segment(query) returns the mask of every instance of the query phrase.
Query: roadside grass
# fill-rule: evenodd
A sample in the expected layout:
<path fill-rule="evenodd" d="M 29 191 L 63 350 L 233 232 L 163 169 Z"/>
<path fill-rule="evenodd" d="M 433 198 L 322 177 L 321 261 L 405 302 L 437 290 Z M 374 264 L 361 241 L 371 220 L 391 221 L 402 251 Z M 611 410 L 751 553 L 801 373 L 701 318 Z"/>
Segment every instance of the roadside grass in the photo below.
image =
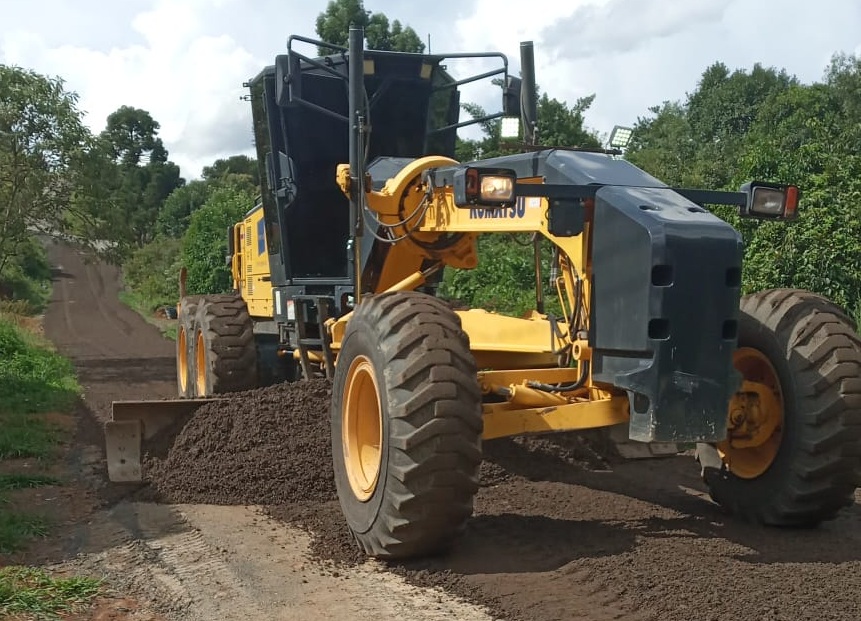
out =
<path fill-rule="evenodd" d="M 52 521 L 43 516 L 19 510 L 14 500 L 16 492 L 38 487 L 63 484 L 60 480 L 42 472 L 20 472 L 16 461 L 3 464 L 3 460 L 29 459 L 28 466 L 47 467 L 67 433 L 59 424 L 51 422 L 51 415 L 68 411 L 80 393 L 73 366 L 70 362 L 52 350 L 50 343 L 31 331 L 37 322 L 32 318 L 11 314 L 9 305 L 0 312 L 0 464 L 4 465 L 0 477 L 0 555 L 22 551 L 33 539 L 48 536 Z M 100 581 L 86 577 L 55 578 L 42 569 L 33 567 L 8 566 L 0 568 L 0 618 L 44 620 L 56 619 L 85 607 L 100 589 Z"/>
<path fill-rule="evenodd" d="M 6 491 L 33 488 L 49 485 L 57 485 L 61 481 L 55 477 L 49 475 L 34 473 L 36 474 L 11 473 L 9 474 L 0 474 L 0 493 Z"/>
<path fill-rule="evenodd" d="M 19 617 L 40 620 L 59 619 L 62 614 L 74 613 L 83 608 L 98 594 L 101 584 L 99 580 L 86 577 L 75 577 L 61 578 L 53 577 L 42 569 L 13 566 L 0 569 L 0 618 Z"/>
<path fill-rule="evenodd" d="M 0 553 L 12 553 L 20 550 L 30 541 L 36 538 L 44 537 L 48 534 L 50 525 L 48 520 L 42 516 L 30 514 L 15 513 L 2 508 L 5 501 L 4 497 L 0 495 Z"/>
<path fill-rule="evenodd" d="M 175 341 L 177 337 L 177 321 L 168 319 L 161 319 L 154 317 L 150 306 L 138 293 L 128 289 L 120 292 L 118 296 L 121 302 L 139 314 L 149 323 L 157 327 L 165 337 Z"/>
<path fill-rule="evenodd" d="M 46 461 L 53 455 L 62 436 L 62 430 L 44 417 L 41 413 L 62 411 L 69 408 L 79 391 L 73 368 L 67 360 L 50 350 L 46 341 L 19 326 L 27 323 L 21 318 L 15 318 L 5 313 L 0 315 L 0 459 L 14 459 L 31 458 Z M 11 472 L 0 474 L 0 552 L 10 552 L 18 550 L 34 537 L 44 536 L 48 530 L 47 520 L 40 516 L 8 511 L 8 493 L 15 490 L 55 484 L 57 479 L 44 474 Z"/>
<path fill-rule="evenodd" d="M 60 429 L 38 414 L 46 412 L 57 412 L 67 410 L 80 392 L 71 363 L 50 349 L 47 341 L 18 326 L 23 322 L 4 313 L 0 315 L 0 459 L 17 458 L 28 458 L 47 459 L 52 453 L 60 437 Z"/>
<path fill-rule="evenodd" d="M 21 458 L 33 457 L 39 459 L 45 459 L 50 457 L 59 438 L 60 432 L 58 428 L 42 418 L 20 413 L 0 412 L 0 459 Z"/>
<path fill-rule="evenodd" d="M 47 341 L 19 327 L 16 322 L 4 314 L 0 314 L 0 415 L 13 417 L 42 412 L 67 410 L 80 392 L 73 367 L 69 361 L 51 350 Z"/>

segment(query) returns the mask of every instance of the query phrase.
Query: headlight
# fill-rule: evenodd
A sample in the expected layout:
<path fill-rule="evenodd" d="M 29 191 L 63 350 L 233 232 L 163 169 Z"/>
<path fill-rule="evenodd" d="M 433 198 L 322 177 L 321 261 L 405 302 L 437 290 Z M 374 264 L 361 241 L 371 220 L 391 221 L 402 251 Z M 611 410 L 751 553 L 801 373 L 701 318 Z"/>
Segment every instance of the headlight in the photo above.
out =
<path fill-rule="evenodd" d="M 486 206 L 510 206 L 516 201 L 515 190 L 517 175 L 513 170 L 496 168 L 483 168 L 467 166 L 454 171 L 453 180 L 455 204 L 459 207 Z"/>
<path fill-rule="evenodd" d="M 485 175 L 480 177 L 480 202 L 487 202 L 512 201 L 514 196 L 514 182 L 513 178 L 507 176 Z"/>
<path fill-rule="evenodd" d="M 785 201 L 785 196 L 783 191 L 769 188 L 760 187 L 753 189 L 750 208 L 753 213 L 775 217 L 783 214 Z"/>
<path fill-rule="evenodd" d="M 740 207 L 739 216 L 767 219 L 794 219 L 797 215 L 799 191 L 796 185 L 781 185 L 756 182 L 751 182 L 742 186 L 741 191 L 747 194 L 746 205 Z"/>

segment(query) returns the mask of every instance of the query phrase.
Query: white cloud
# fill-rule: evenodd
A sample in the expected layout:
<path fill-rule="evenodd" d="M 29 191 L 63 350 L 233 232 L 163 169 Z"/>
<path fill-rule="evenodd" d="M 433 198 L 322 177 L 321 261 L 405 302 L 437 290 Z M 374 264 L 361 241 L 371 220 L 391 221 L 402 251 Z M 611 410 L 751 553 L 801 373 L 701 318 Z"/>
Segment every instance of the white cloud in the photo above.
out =
<path fill-rule="evenodd" d="M 568 60 L 590 58 L 600 61 L 608 55 L 627 52 L 643 47 L 659 39 L 689 31 L 702 23 L 719 21 L 730 2 L 726 0 L 703 0 L 670 4 L 659 0 L 611 0 L 600 5 L 591 4 L 583 5 L 566 17 L 555 22 L 542 32 L 542 40 L 555 58 Z"/>
<path fill-rule="evenodd" d="M 647 114 L 650 106 L 681 98 L 694 89 L 705 67 L 719 60 L 732 67 L 748 68 L 757 62 L 786 69 L 807 83 L 819 79 L 832 53 L 843 50 L 849 52 L 860 47 L 857 27 L 861 22 L 861 6 L 854 0 L 822 0 L 816 3 L 791 0 L 574 0 L 563 4 L 547 0 L 532 0 L 528 16 L 521 17 L 508 1 L 479 0 L 476 14 L 455 24 L 461 47 L 501 50 L 508 54 L 514 67 L 519 67 L 519 40 L 534 39 L 537 80 L 542 90 L 552 97 L 573 103 L 577 98 L 594 93 L 597 99 L 586 115 L 587 125 L 607 133 L 615 123 L 628 124 Z M 508 12 L 518 16 L 497 27 L 482 27 L 482 16 L 492 11 L 499 15 Z"/>
<path fill-rule="evenodd" d="M 30 32 L 12 32 L 3 36 L 0 57 L 4 62 L 32 67 L 45 73 L 63 76 L 69 89 L 79 92 L 81 109 L 87 113 L 86 120 L 95 133 L 102 130 L 108 115 L 123 104 L 148 110 L 161 126 L 160 133 L 173 161 L 179 164 L 185 177 L 196 177 L 202 168 L 217 158 L 251 150 L 250 116 L 247 102 L 239 101 L 244 92 L 242 84 L 265 64 L 226 32 L 210 35 L 202 17 L 210 11 L 228 8 L 241 9 L 239 3 L 232 0 L 187 0 L 182 3 L 166 0 L 157 0 L 149 10 L 137 14 L 129 20 L 131 29 L 140 36 L 140 43 L 100 50 L 84 46 L 62 45 L 52 47 L 38 34 Z"/>

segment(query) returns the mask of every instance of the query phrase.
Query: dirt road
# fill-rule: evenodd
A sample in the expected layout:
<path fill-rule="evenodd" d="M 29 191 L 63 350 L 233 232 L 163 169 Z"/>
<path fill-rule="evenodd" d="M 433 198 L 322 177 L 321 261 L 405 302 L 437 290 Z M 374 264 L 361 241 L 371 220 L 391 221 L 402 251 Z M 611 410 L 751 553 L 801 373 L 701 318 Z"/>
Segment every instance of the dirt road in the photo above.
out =
<path fill-rule="evenodd" d="M 105 505 L 90 522 L 72 530 L 67 552 L 86 552 L 77 565 L 106 572 L 121 587 L 141 595 L 155 611 L 180 619 L 340 619 L 360 614 L 381 619 L 488 619 L 605 621 L 721 619 L 783 620 L 812 619 L 844 621 L 861 619 L 861 498 L 836 521 L 812 531 L 763 529 L 740 524 L 724 516 L 707 497 L 691 457 L 606 465 L 590 457 L 576 441 L 488 442 L 483 484 L 466 538 L 450 555 L 407 565 L 357 564 L 333 500 L 269 507 L 266 513 L 250 507 L 140 504 L 102 480 L 103 465 L 97 458 L 84 461 Z M 95 420 L 106 417 L 111 399 L 174 395 L 173 344 L 160 338 L 156 330 L 116 301 L 117 271 L 84 264 L 76 254 L 56 245 L 51 258 L 63 267 L 45 323 L 47 335 L 76 362 L 86 391 L 89 443 L 97 441 Z M 315 540 L 293 525 L 298 522 L 315 529 Z M 438 592 L 412 588 L 406 584 L 441 587 Z M 319 464 L 321 476 L 329 472 L 328 464 Z"/>

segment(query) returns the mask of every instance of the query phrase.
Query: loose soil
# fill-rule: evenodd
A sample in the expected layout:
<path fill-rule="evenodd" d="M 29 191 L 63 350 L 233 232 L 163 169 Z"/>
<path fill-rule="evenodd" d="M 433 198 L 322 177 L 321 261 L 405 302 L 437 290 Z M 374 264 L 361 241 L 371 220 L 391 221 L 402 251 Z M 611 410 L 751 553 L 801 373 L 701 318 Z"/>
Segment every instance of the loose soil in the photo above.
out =
<path fill-rule="evenodd" d="M 300 580 L 338 580 L 320 583 L 333 592 L 373 593 L 344 610 L 341 599 L 319 600 L 328 614 L 338 610 L 386 618 L 372 606 L 394 601 L 400 618 L 428 618 L 429 606 L 403 603 L 419 601 L 385 581 L 396 575 L 415 585 L 438 587 L 447 593 L 489 608 L 497 618 L 522 621 L 562 619 L 605 620 L 766 619 L 772 621 L 811 619 L 842 621 L 861 619 L 861 506 L 858 502 L 822 528 L 804 531 L 757 528 L 736 522 L 709 500 L 691 456 L 620 463 L 579 435 L 488 442 L 475 514 L 462 540 L 447 554 L 416 562 L 386 565 L 363 562 L 348 534 L 332 491 L 326 385 L 317 383 L 259 390 L 198 410 L 171 451 L 150 461 L 155 480 L 149 492 L 167 502 L 203 502 L 218 505 L 265 505 L 268 516 L 252 517 L 234 507 L 208 508 L 197 505 L 141 505 L 105 490 L 101 498 L 111 498 L 109 541 L 123 525 L 123 553 L 144 566 L 125 586 L 151 594 L 157 609 L 178 618 L 230 618 L 243 608 L 273 618 L 285 618 L 281 605 L 305 601 Z M 77 335 L 66 339 L 89 389 L 90 412 L 104 419 L 104 401 L 146 392 L 151 399 L 174 394 L 172 344 L 160 341 L 125 315 L 106 286 L 99 293 L 98 282 L 112 282 L 104 268 L 94 268 L 88 288 L 71 296 L 56 320 L 63 331 L 62 313 L 69 314 Z M 440 618 L 483 618 L 476 608 L 454 610 L 451 598 L 441 600 Z M 155 567 L 176 558 L 189 559 L 175 575 L 161 576 Z M 301 525 L 312 533 L 312 541 L 304 541 L 291 526 Z M 105 549 L 96 562 L 108 563 L 120 553 Z M 157 607 L 172 592 L 176 606 Z M 162 583 L 160 590 L 141 587 L 148 580 Z M 212 581 L 227 584 L 223 593 L 208 586 Z M 313 559 L 293 550 L 307 544 Z M 79 323 L 96 316 L 92 331 Z M 261 528 L 277 542 L 267 547 Z M 57 323 L 47 336 L 57 339 Z M 233 597 L 235 608 L 223 603 Z"/>
<path fill-rule="evenodd" d="M 146 478 L 150 479 L 159 499 L 167 502 L 256 505 L 329 500 L 334 497 L 335 489 L 331 468 L 324 469 L 331 461 L 328 409 L 331 393 L 329 381 L 320 379 L 301 383 L 280 385 L 238 394 L 232 398 L 207 404 L 196 411 L 179 434 L 166 458 L 150 460 L 145 471 Z"/>

